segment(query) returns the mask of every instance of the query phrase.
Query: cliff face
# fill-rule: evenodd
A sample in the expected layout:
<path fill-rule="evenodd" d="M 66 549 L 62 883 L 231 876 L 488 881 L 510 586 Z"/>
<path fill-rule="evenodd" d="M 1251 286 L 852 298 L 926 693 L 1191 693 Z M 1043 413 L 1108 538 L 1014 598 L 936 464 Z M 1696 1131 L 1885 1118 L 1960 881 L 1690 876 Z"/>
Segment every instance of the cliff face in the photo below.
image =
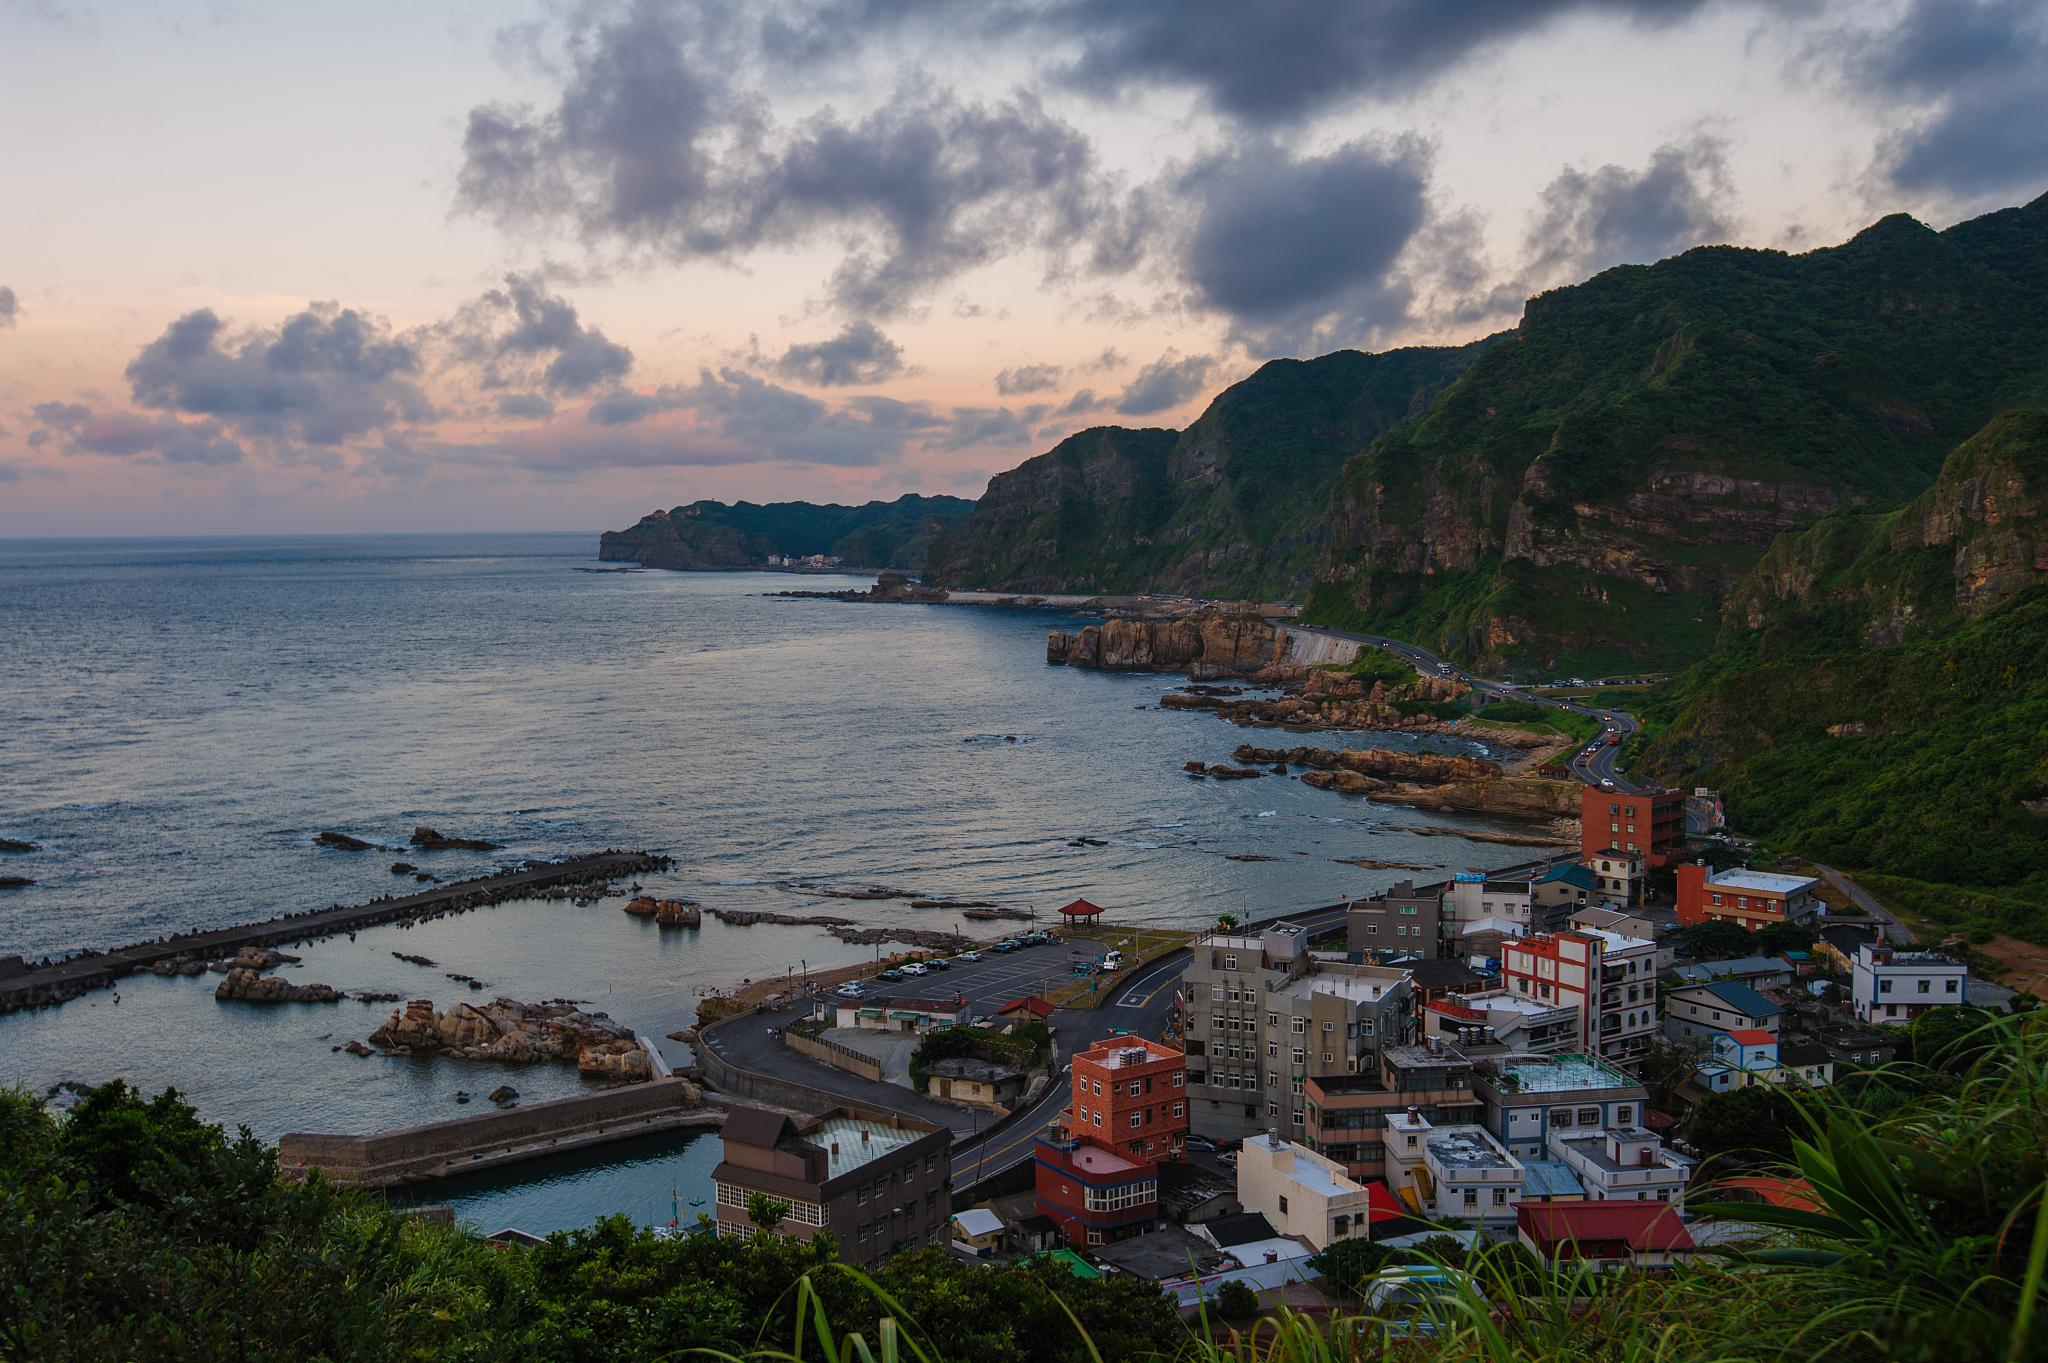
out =
<path fill-rule="evenodd" d="M 1278 661 L 1285 642 L 1273 624 L 1253 615 L 1203 614 L 1175 619 L 1114 619 L 1073 632 L 1053 631 L 1048 634 L 1047 661 L 1054 664 L 1127 671 L 1154 671 L 1198 669 L 1215 674 L 1252 671 Z"/>
<path fill-rule="evenodd" d="M 2040 286 L 2039 261 L 2048 255 L 2048 198 L 1937 233 L 1905 217 L 1887 218 L 1843 246 L 1802 255 L 1708 247 L 1647 267 L 1624 267 L 1532 300 L 1516 333 L 1486 350 L 1426 415 L 1395 430 L 1345 467 L 1332 497 L 1330 538 L 1310 614 L 1408 636 L 1490 666 L 1599 671 L 1689 662 L 1712 647 L 1721 603 L 1777 536 L 1848 504 L 1895 505 L 1929 485 L 1948 450 L 2048 371 L 2048 291 Z"/>
<path fill-rule="evenodd" d="M 701 501 L 666 511 L 653 512 L 629 529 L 602 534 L 599 559 L 661 568 L 693 570 L 730 569 L 761 565 L 770 555 L 805 556 L 816 554 L 840 557 L 849 568 L 919 570 L 935 535 L 966 516 L 973 504 L 962 498 L 909 495 L 890 502 L 873 502 L 854 507 L 793 502 L 763 505 Z"/>
<path fill-rule="evenodd" d="M 1308 361 L 1278 360 L 1222 392 L 1186 431 L 1105 427 L 1085 431 L 993 480 L 971 516 L 934 546 L 927 579 L 947 586 L 1026 591 L 1147 591 L 1269 599 L 1300 596 L 1326 543 L 1328 491 L 1345 460 L 1400 423 L 1419 415 L 1472 361 L 1485 342 L 1453 349 L 1415 348 L 1374 355 L 1345 350 Z"/>

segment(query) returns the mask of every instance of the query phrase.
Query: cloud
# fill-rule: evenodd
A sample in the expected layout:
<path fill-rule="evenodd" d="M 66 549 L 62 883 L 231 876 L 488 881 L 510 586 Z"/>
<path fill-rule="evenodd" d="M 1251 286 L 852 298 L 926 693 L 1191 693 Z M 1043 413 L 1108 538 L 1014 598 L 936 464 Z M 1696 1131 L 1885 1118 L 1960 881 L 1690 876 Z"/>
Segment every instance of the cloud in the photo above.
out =
<path fill-rule="evenodd" d="M 1592 171 L 1568 167 L 1541 192 L 1539 207 L 1525 234 L 1529 258 L 1525 273 L 1530 289 L 1578 278 L 1621 263 L 1650 263 L 1702 243 L 1725 239 L 1734 226 L 1724 210 L 1731 197 L 1724 145 L 1718 139 L 1703 136 L 1659 148 L 1640 171 L 1609 164 Z"/>
<path fill-rule="evenodd" d="M 499 395 L 495 404 L 497 413 L 501 416 L 518 419 L 548 418 L 553 416 L 556 410 L 554 402 L 543 395 L 523 393 L 508 393 Z"/>
<path fill-rule="evenodd" d="M 819 342 L 792 344 L 775 363 L 776 371 L 786 377 L 822 386 L 868 385 L 878 383 L 903 372 L 902 347 L 891 340 L 872 323 L 863 319 L 849 323 L 835 336 Z"/>
<path fill-rule="evenodd" d="M 15 326 L 19 315 L 19 306 L 15 291 L 10 287 L 0 285 L 0 329 L 8 329 Z"/>
<path fill-rule="evenodd" d="M 1202 390 L 1214 361 L 1211 355 L 1182 356 L 1170 349 L 1154 362 L 1143 367 L 1115 400 L 1115 409 L 1121 414 L 1131 416 L 1147 415 L 1180 406 Z"/>
<path fill-rule="evenodd" d="M 1099 409 L 1103 404 L 1093 388 L 1084 388 L 1077 391 L 1051 412 L 1053 417 L 1068 418 Z"/>
<path fill-rule="evenodd" d="M 1913 0 L 1892 29 L 1847 44 L 1849 79 L 1870 99 L 1889 112 L 1902 104 L 1924 108 L 1924 113 L 1883 139 L 1879 152 L 1879 169 L 1898 189 L 1945 194 L 1965 199 L 2021 195 L 2030 199 L 2048 176 L 2048 14 L 2036 0 Z"/>
<path fill-rule="evenodd" d="M 949 427 L 943 436 L 931 442 L 934 448 L 947 451 L 993 446 L 1012 446 L 1027 443 L 1035 439 L 1034 426 L 1047 415 L 1045 407 L 1035 405 L 1019 411 L 997 407 L 955 407 L 951 410 Z"/>
<path fill-rule="evenodd" d="M 1040 22 L 1083 47 L 1083 54 L 1067 72 L 1068 83 L 1086 92 L 1114 96 L 1136 83 L 1198 91 L 1215 110 L 1254 128 L 1294 123 L 1325 110 L 1368 97 L 1384 99 L 1409 94 L 1466 60 L 1577 12 L 1613 14 L 1644 23 L 1667 23 L 1697 12 L 1707 0 L 1380 0 L 1362 4 L 1336 0 L 1180 0 L 1171 4 L 1134 4 L 1127 0 L 1055 0 L 1040 13 Z"/>
<path fill-rule="evenodd" d="M 77 403 L 45 402 L 32 407 L 32 415 L 46 433 L 56 433 L 66 453 L 152 458 L 173 464 L 217 466 L 241 463 L 245 453 L 217 421 L 182 422 L 121 409 L 103 411 Z M 31 437 L 32 446 L 46 443 Z"/>
<path fill-rule="evenodd" d="M 125 371 L 135 401 L 142 406 L 214 418 L 245 435 L 293 437 L 313 446 L 333 446 L 392 423 L 423 421 L 435 410 L 415 380 L 422 367 L 419 338 L 395 334 L 389 325 L 330 302 L 313 304 L 273 329 L 254 328 L 230 335 L 223 320 L 208 308 L 185 314 L 141 350 Z"/>
<path fill-rule="evenodd" d="M 829 243 L 843 252 L 827 284 L 832 299 L 851 316 L 889 317 L 965 271 L 1029 244 L 1054 252 L 1082 240 L 1106 213 L 1107 191 L 1088 140 L 1025 93 L 997 102 L 969 102 L 912 78 L 870 112 L 848 119 L 829 106 L 791 127 L 780 127 L 745 79 L 757 56 L 739 35 L 749 31 L 725 5 L 673 6 L 644 0 L 626 10 L 574 19 L 552 68 L 561 85 L 551 107 L 493 105 L 475 108 L 468 117 L 458 204 L 511 230 L 572 230 L 592 247 L 612 246 L 674 260 L 729 260 L 753 249 Z"/>
<path fill-rule="evenodd" d="M 1427 218 L 1428 149 L 1414 138 L 1395 141 L 1355 140 L 1324 155 L 1297 158 L 1277 146 L 1249 143 L 1197 162 L 1182 173 L 1177 187 L 1194 217 L 1183 248 L 1183 269 L 1197 299 L 1232 320 L 1234 337 L 1256 351 L 1320 349 L 1363 341 L 1405 316 L 1407 293 L 1392 272 L 1404 249 Z"/>
<path fill-rule="evenodd" d="M 574 305 L 560 295 L 548 293 L 537 276 L 508 273 L 501 288 L 491 290 L 465 305 L 439 332 L 457 362 L 478 365 L 484 387 L 539 386 L 558 394 L 579 394 L 623 378 L 632 370 L 632 351 L 609 340 L 601 330 L 584 326 Z"/>
<path fill-rule="evenodd" d="M 996 377 L 995 385 L 999 394 L 1007 396 L 1022 395 L 1047 390 L 1057 386 L 1064 372 L 1062 366 L 1047 363 L 1023 365 L 1002 369 Z"/>

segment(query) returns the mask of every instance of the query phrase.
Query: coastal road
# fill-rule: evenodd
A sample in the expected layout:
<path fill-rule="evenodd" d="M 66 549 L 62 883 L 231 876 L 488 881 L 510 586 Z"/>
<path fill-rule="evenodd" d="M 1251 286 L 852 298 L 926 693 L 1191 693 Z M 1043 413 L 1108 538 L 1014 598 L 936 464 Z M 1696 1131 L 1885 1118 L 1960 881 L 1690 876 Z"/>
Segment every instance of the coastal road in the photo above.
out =
<path fill-rule="evenodd" d="M 1880 924 L 1883 936 L 1894 946 L 1912 946 L 1915 941 L 1914 935 L 1894 914 L 1842 872 L 1815 862 L 1815 869 L 1829 882 L 1848 897 L 1857 908 Z"/>
<path fill-rule="evenodd" d="M 1587 784 L 1624 793 L 1641 793 L 1643 788 L 1629 780 L 1616 766 L 1622 743 L 1640 728 L 1638 721 L 1626 712 L 1587 706 L 1577 702 L 1537 695 L 1497 679 L 1480 677 L 1423 648 L 1406 641 L 1328 627 L 1282 622 L 1287 628 L 1332 638 L 1346 639 L 1382 649 L 1403 658 L 1423 674 L 1453 678 L 1471 686 L 1477 693 L 1494 700 L 1511 700 L 1573 712 L 1600 720 L 1604 732 L 1588 747 L 1574 751 L 1569 764 L 1572 773 Z M 1618 741 L 1608 743 L 1610 734 Z"/>

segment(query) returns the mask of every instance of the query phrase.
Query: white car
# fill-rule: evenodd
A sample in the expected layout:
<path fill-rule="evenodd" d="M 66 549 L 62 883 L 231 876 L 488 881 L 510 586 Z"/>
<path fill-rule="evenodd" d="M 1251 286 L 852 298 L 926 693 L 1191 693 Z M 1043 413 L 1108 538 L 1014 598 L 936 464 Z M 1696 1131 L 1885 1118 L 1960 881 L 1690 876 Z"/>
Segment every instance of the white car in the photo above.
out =
<path fill-rule="evenodd" d="M 856 983 L 846 983 L 838 986 L 833 992 L 838 996 L 851 999 L 863 998 L 865 991 L 862 986 Z"/>
<path fill-rule="evenodd" d="M 928 969 L 923 963 L 911 962 L 900 967 L 905 975 L 922 976 L 928 974 Z"/>
<path fill-rule="evenodd" d="M 972 950 L 959 953 L 954 959 L 960 962 L 980 962 L 983 958 L 980 952 Z"/>

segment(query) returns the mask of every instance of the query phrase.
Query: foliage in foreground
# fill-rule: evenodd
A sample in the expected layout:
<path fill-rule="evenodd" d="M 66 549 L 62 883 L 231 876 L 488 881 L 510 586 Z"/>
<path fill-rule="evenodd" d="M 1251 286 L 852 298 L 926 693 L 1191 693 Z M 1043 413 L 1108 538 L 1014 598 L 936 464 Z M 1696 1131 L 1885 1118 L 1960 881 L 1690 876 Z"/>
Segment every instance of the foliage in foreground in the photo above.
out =
<path fill-rule="evenodd" d="M 951 1263 L 935 1251 L 898 1258 L 871 1277 L 831 1264 L 822 1245 L 777 1236 L 662 1242 L 614 1217 L 529 1251 L 496 1251 L 458 1231 L 391 1218 L 372 1200 L 321 1184 L 278 1184 L 269 1150 L 202 1125 L 173 1093 L 146 1102 L 119 1084 L 93 1092 L 69 1117 L 53 1119 L 27 1095 L 0 1094 L 0 1356 L 9 1359 L 668 1359 L 699 1349 L 734 1358 L 956 1360 L 1191 1360 L 1195 1363 L 1313 1363 L 1341 1359 L 1595 1361 L 2048 1359 L 2042 1284 L 2048 1272 L 2048 1026 L 2038 1014 L 1965 1025 L 1962 1013 L 1919 1059 L 1878 1074 L 1884 1102 L 1820 1092 L 1794 1095 L 1788 1171 L 1813 1186 L 1817 1210 L 1724 1207 L 1726 1215 L 1772 1228 L 1768 1245 L 1706 1255 L 1670 1276 L 1600 1276 L 1544 1268 L 1515 1244 L 1467 1253 L 1440 1240 L 1424 1255 L 1465 1271 L 1472 1285 L 1392 1345 L 1389 1322 L 1340 1312 L 1227 1321 L 1240 1299 L 1184 1327 L 1163 1297 L 1131 1279 L 1076 1282 L 1049 1265 L 997 1267 Z M 1382 1246 L 1362 1245 L 1318 1258 L 1341 1286 L 1362 1281 L 1389 1260 Z"/>

